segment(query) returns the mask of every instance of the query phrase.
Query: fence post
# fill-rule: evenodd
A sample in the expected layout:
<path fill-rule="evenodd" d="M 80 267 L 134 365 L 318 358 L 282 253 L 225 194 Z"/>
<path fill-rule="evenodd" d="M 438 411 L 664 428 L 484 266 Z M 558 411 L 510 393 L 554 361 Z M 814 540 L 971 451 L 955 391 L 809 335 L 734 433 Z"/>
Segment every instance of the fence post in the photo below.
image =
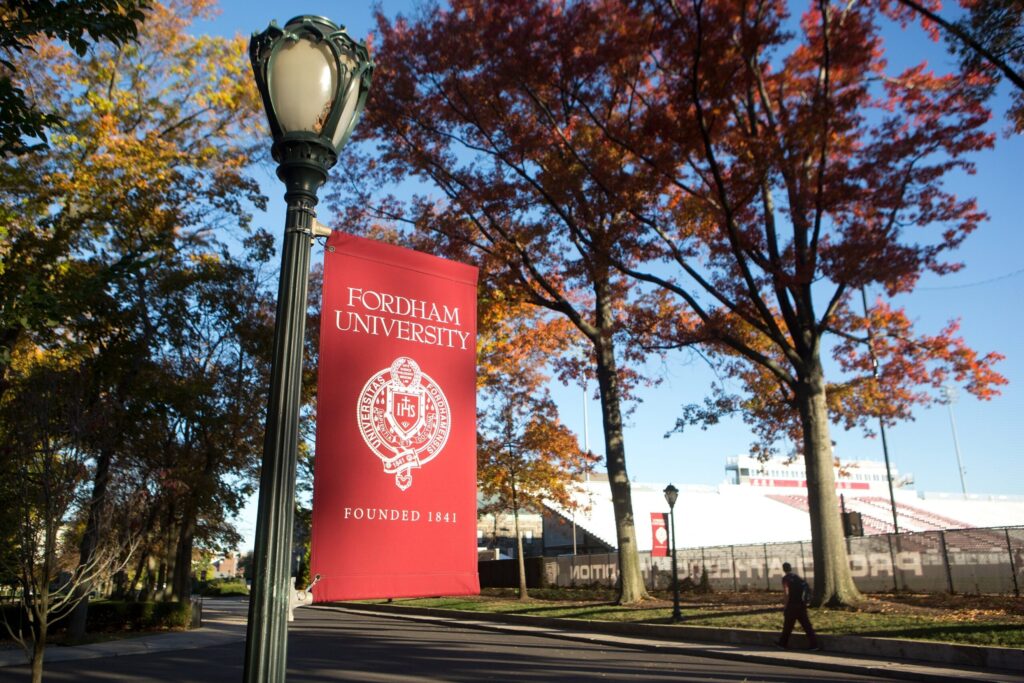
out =
<path fill-rule="evenodd" d="M 944 530 L 940 530 L 940 544 L 947 576 L 948 588 L 948 592 L 951 594 L 955 594 L 954 585 L 953 580 Z"/>
<path fill-rule="evenodd" d="M 1014 587 L 1014 594 L 1019 597 L 1020 595 L 1020 590 L 1017 577 L 1017 569 L 1014 562 L 1013 551 L 1008 528 L 1004 528 L 1004 530 L 1007 546 L 1010 568 L 1012 578 Z"/>
<path fill-rule="evenodd" d="M 899 588 L 896 575 L 897 570 L 896 557 L 893 547 L 893 536 L 896 534 L 887 534 L 892 570 L 893 586 L 894 592 L 898 592 Z"/>
<path fill-rule="evenodd" d="M 769 565 L 767 549 L 767 543 L 763 544 L 764 562 L 765 562 L 764 569 L 764 573 L 766 585 L 766 591 L 770 591 L 769 569 Z"/>
<path fill-rule="evenodd" d="M 734 586 L 734 591 L 738 593 L 738 580 L 736 567 L 735 554 L 735 546 L 730 545 L 731 561 L 732 571 Z"/>
<path fill-rule="evenodd" d="M 648 575 L 646 580 L 644 581 L 645 585 L 645 590 L 654 590 L 654 568 L 653 551 L 648 557 L 648 565 L 649 569 L 647 573 Z"/>

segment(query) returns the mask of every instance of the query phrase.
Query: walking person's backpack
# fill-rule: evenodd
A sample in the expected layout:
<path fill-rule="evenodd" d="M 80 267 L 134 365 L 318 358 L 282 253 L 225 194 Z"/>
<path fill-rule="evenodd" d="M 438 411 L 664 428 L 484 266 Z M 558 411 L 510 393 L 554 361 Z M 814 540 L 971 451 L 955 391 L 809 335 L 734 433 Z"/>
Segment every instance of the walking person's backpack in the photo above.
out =
<path fill-rule="evenodd" d="M 810 605 L 813 598 L 812 589 L 806 580 L 800 577 L 800 587 L 802 601 L 805 606 Z"/>

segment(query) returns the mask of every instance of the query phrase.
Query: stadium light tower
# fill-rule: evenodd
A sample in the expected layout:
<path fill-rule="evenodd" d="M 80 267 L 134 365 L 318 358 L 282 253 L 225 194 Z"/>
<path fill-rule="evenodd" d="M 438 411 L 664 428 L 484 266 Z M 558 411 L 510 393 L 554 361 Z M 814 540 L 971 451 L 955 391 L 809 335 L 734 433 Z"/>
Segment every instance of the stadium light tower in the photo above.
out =
<path fill-rule="evenodd" d="M 955 387 L 948 385 L 943 385 L 940 389 L 942 397 L 946 403 L 949 414 L 956 457 L 962 490 L 963 495 L 966 497 L 967 493 L 965 478 L 965 469 L 962 462 L 953 408 L 958 396 Z"/>
<path fill-rule="evenodd" d="M 893 523 L 893 533 L 899 534 L 898 514 L 894 494 L 893 481 L 884 419 L 880 413 L 878 417 L 880 435 L 883 452 Z M 873 377 L 877 381 L 879 377 L 879 363 L 874 348 L 874 334 L 873 329 L 869 323 L 867 334 L 869 355 L 871 359 Z M 865 288 L 860 289 L 865 318 L 868 318 L 869 312 Z"/>

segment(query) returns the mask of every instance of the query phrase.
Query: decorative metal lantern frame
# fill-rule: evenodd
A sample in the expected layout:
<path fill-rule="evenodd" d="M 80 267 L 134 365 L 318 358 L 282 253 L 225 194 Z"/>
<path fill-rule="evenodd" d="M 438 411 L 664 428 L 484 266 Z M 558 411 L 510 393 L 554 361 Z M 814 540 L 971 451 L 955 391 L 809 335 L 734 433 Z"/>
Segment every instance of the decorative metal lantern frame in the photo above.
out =
<path fill-rule="evenodd" d="M 663 491 L 666 501 L 669 505 L 670 509 L 674 509 L 674 506 L 677 500 L 679 491 L 674 485 L 670 484 Z"/>
<path fill-rule="evenodd" d="M 263 32 L 252 36 L 249 48 L 255 79 L 263 101 L 273 139 L 272 156 L 279 164 L 278 175 L 287 184 L 289 192 L 314 193 L 326 179 L 326 172 L 336 163 L 340 149 L 346 144 L 364 108 L 375 67 L 365 45 L 352 39 L 344 28 L 323 17 L 304 15 L 292 19 L 282 28 L 273 23 Z"/>

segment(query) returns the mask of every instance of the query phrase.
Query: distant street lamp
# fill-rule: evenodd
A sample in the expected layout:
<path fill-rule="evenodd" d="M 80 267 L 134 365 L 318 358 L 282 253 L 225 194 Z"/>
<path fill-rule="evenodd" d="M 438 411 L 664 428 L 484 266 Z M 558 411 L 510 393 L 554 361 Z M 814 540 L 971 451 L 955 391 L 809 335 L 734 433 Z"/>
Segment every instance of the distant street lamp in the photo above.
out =
<path fill-rule="evenodd" d="M 351 133 L 366 101 L 373 68 L 367 48 L 349 37 L 343 28 L 322 17 L 298 16 L 281 28 L 273 23 L 263 32 L 252 36 L 248 50 L 274 142 L 270 153 L 278 163 L 277 176 L 285 183 L 287 210 L 278 295 L 272 363 L 253 562 L 254 571 L 247 629 L 244 678 L 247 683 L 285 682 L 293 514 L 302 364 L 310 253 L 313 236 L 324 232 L 315 219 L 317 193 Z"/>
<path fill-rule="evenodd" d="M 679 592 L 678 571 L 676 552 L 676 542 L 674 528 L 674 506 L 678 498 L 679 490 L 670 483 L 664 490 L 664 496 L 670 508 L 670 532 L 672 567 L 673 595 L 673 602 L 672 623 L 681 622 L 680 599 Z"/>

